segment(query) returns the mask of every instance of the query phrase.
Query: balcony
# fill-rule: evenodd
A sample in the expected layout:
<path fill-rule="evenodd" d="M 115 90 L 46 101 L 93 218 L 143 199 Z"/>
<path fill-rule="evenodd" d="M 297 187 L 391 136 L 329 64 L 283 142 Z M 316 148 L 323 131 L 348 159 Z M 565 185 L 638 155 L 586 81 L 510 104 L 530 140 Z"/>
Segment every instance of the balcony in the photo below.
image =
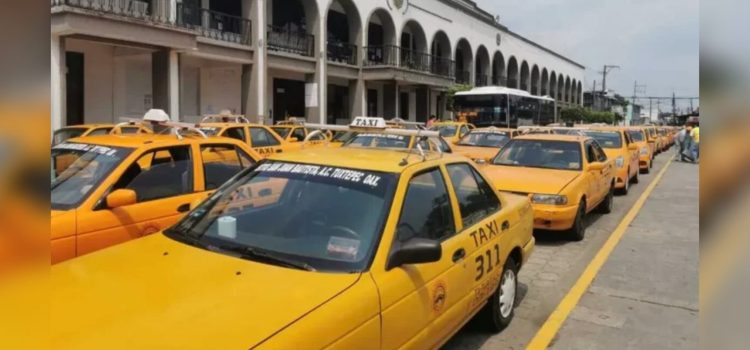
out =
<path fill-rule="evenodd" d="M 358 49 L 356 45 L 342 42 L 334 41 L 328 41 L 327 46 L 327 60 L 330 62 L 335 62 L 354 66 L 358 65 Z"/>
<path fill-rule="evenodd" d="M 464 71 L 457 71 L 456 74 L 455 80 L 457 84 L 463 84 L 467 85 L 471 83 L 470 79 L 471 75 L 471 73 L 472 72 L 463 70 Z"/>
<path fill-rule="evenodd" d="M 488 77 L 485 75 L 476 75 L 475 78 L 475 86 L 479 87 L 483 87 L 488 85 Z"/>
<path fill-rule="evenodd" d="M 172 26 L 187 29 L 193 32 L 197 35 L 217 40 L 244 45 L 251 45 L 251 21 L 244 18 L 181 3 L 177 3 L 176 12 L 173 17 L 172 0 L 152 0 L 148 1 L 130 0 L 51 0 L 51 8 L 66 6 L 74 9 L 89 12 L 98 17 L 103 14 L 154 24 Z"/>
<path fill-rule="evenodd" d="M 426 53 L 402 48 L 398 46 L 388 45 L 384 46 L 369 46 L 364 48 L 365 55 L 364 66 L 387 66 L 396 67 L 408 70 L 426 73 L 436 75 L 447 78 L 453 78 L 454 69 L 454 63 L 451 59 L 431 55 Z"/>
<path fill-rule="evenodd" d="M 242 45 L 252 45 L 252 22 L 248 19 L 208 9 L 186 5 L 182 3 L 177 3 L 177 22 L 180 26 L 194 30 L 199 35 L 207 38 L 234 43 Z"/>
<path fill-rule="evenodd" d="M 297 31 L 284 27 L 280 27 L 269 25 L 267 33 L 268 50 L 295 54 L 308 57 L 314 57 L 314 36 L 305 32 Z"/>

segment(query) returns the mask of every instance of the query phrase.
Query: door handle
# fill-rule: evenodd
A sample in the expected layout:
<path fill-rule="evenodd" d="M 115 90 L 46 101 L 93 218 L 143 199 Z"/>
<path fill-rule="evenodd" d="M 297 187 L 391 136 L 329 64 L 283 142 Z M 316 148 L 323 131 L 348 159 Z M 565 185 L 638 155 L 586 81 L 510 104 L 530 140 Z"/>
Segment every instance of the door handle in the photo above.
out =
<path fill-rule="evenodd" d="M 184 212 L 188 212 L 190 209 L 190 203 L 186 203 L 177 207 L 177 212 L 184 213 Z"/>
<path fill-rule="evenodd" d="M 459 248 L 461 249 L 456 250 L 453 255 L 452 257 L 452 261 L 455 262 L 462 260 L 466 255 L 466 252 L 464 248 Z"/>
<path fill-rule="evenodd" d="M 283 150 L 282 149 L 278 149 L 274 151 L 277 153 L 282 153 Z"/>
<path fill-rule="evenodd" d="M 501 231 L 505 231 L 509 229 L 510 228 L 510 224 L 509 221 L 505 220 L 501 225 Z"/>

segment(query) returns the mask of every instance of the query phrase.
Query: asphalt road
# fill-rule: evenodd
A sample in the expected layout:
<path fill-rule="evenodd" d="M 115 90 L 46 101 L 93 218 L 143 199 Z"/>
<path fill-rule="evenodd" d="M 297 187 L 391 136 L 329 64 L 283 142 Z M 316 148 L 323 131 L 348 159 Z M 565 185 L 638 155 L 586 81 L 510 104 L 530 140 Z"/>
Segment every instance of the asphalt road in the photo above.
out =
<path fill-rule="evenodd" d="M 675 153 L 671 150 L 658 155 L 649 174 L 640 174 L 640 183 L 632 186 L 628 195 L 615 197 L 613 212 L 607 215 L 593 214 L 587 217 L 587 232 L 584 240 L 580 242 L 571 242 L 552 232 L 535 232 L 537 246 L 530 259 L 519 275 L 519 298 L 515 316 L 509 327 L 499 334 L 493 335 L 477 330 L 470 322 L 443 347 L 448 350 L 483 349 L 524 349 L 581 274 L 649 184 Z M 697 184 L 678 176 L 665 176 L 661 181 L 672 181 L 677 184 L 665 190 L 657 186 L 638 217 L 657 222 L 663 219 L 659 212 L 669 209 L 670 196 L 680 192 L 680 181 L 689 181 L 684 185 L 693 185 L 696 199 L 694 215 L 697 223 Z M 649 204 L 655 196 L 668 197 L 656 206 Z M 678 163 L 670 166 L 697 167 L 697 165 Z M 679 226 L 679 222 L 660 223 L 660 227 L 672 224 Z M 693 276 L 697 286 L 697 271 Z M 691 226 L 687 229 L 694 229 L 697 237 L 697 230 Z M 696 265 L 698 257 L 696 253 L 694 258 Z M 569 345 L 560 348 L 571 348 Z M 637 268 L 643 268 L 642 264 Z"/>

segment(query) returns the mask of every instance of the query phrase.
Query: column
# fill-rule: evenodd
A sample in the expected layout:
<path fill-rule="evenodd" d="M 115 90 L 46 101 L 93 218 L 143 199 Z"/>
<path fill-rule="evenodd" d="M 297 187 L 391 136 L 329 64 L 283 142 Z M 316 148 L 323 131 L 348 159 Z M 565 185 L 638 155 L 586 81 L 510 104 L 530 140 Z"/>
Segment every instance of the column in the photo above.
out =
<path fill-rule="evenodd" d="M 398 87 L 395 81 L 387 83 L 383 85 L 383 115 L 378 117 L 383 117 L 387 119 L 394 118 L 398 116 Z"/>
<path fill-rule="evenodd" d="M 311 116 L 308 120 L 316 120 L 318 123 L 325 124 L 327 120 L 327 90 L 328 86 L 327 81 L 327 22 L 319 19 L 324 18 L 326 9 L 319 10 L 315 36 L 315 56 L 317 61 L 314 82 L 317 83 L 318 105 L 314 110 Z"/>
<path fill-rule="evenodd" d="M 350 81 L 349 88 L 350 104 L 349 102 L 350 110 L 350 119 L 358 116 L 367 116 L 366 103 L 366 93 L 367 91 L 364 79 L 360 78 Z"/>
<path fill-rule="evenodd" d="M 252 65 L 243 65 L 243 90 L 246 83 L 248 87 L 242 92 L 243 100 L 243 114 L 252 122 L 264 124 L 268 120 L 269 112 L 267 107 L 266 90 L 267 82 L 268 78 L 267 73 L 267 55 L 265 38 L 266 30 L 266 0 L 243 0 L 243 13 L 250 13 L 249 17 L 252 22 L 252 39 L 254 46 L 254 61 Z"/>
<path fill-rule="evenodd" d="M 66 114 L 65 101 L 66 97 L 65 60 L 65 40 L 63 37 L 52 35 L 51 40 L 50 95 L 50 121 L 51 131 L 57 130 L 65 125 Z"/>

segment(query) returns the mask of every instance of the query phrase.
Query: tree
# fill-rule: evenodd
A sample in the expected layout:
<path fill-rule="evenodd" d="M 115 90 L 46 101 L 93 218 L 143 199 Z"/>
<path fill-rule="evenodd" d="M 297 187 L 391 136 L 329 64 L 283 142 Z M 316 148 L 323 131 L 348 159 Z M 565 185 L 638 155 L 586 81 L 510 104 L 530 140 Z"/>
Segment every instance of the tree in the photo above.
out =
<path fill-rule="evenodd" d="M 586 122 L 589 117 L 590 111 L 580 106 L 575 106 L 571 107 L 566 107 L 561 109 L 560 114 L 560 118 L 562 122 L 569 123 L 575 123 Z"/>

